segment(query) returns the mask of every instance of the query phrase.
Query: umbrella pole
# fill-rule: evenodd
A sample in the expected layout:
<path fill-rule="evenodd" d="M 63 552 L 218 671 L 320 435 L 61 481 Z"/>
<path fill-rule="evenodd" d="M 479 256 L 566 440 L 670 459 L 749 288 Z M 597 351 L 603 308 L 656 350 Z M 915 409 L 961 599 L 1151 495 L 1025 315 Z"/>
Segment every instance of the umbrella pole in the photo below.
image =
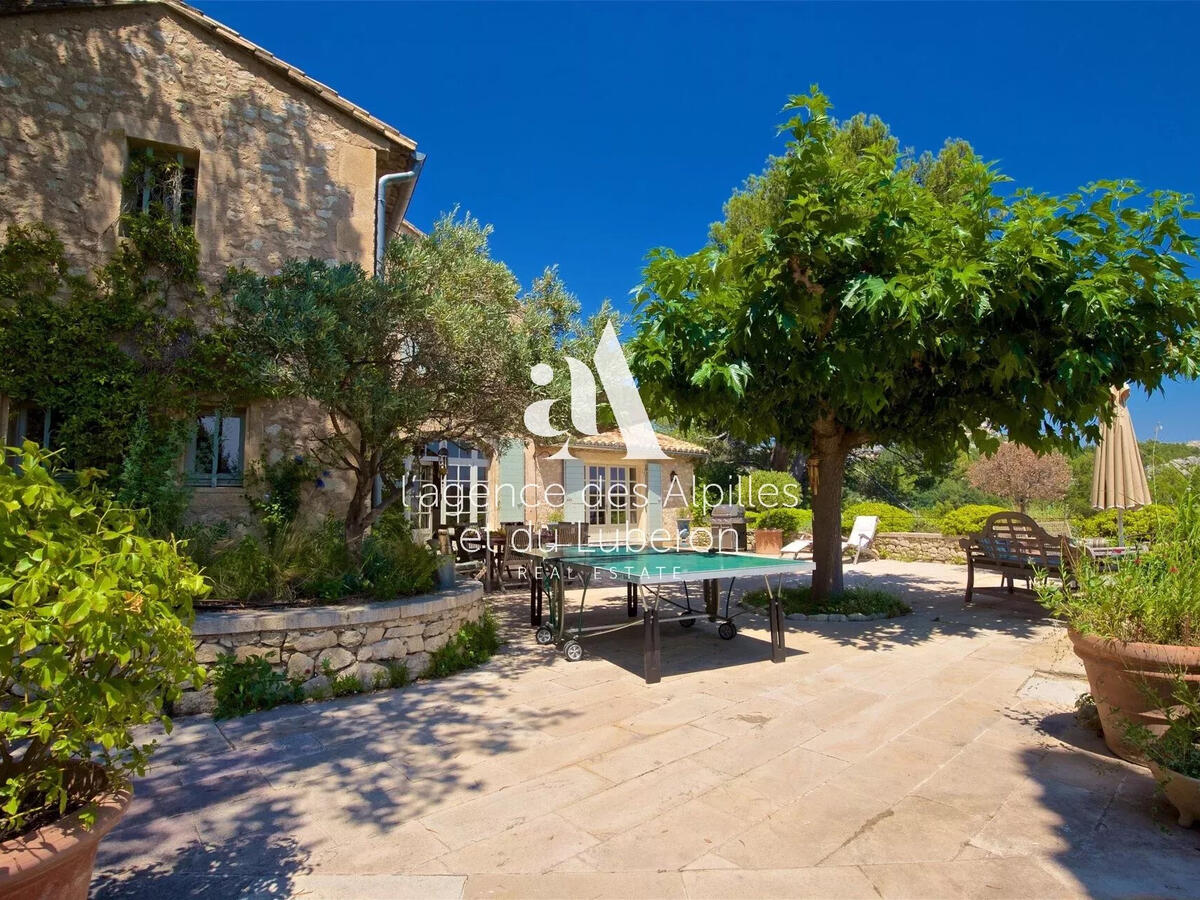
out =
<path fill-rule="evenodd" d="M 1125 547 L 1123 525 L 1123 508 L 1118 507 L 1117 512 L 1118 542 L 1119 547 Z"/>

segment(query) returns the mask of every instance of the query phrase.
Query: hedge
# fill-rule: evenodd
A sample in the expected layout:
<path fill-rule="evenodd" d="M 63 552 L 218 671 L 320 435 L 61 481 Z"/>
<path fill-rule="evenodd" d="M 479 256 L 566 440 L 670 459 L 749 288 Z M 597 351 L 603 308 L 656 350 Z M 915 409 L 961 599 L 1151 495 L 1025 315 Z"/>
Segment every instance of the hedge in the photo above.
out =
<path fill-rule="evenodd" d="M 1169 531 L 1175 527 L 1178 517 L 1175 507 L 1163 504 L 1152 504 L 1138 509 L 1124 511 L 1124 530 L 1126 541 L 1154 541 L 1161 532 Z M 1113 538 L 1117 537 L 1117 509 L 1105 510 L 1079 522 L 1076 530 L 1079 536 Z"/>
<path fill-rule="evenodd" d="M 915 516 L 906 510 L 881 502 L 863 502 L 850 505 L 843 510 L 842 527 L 844 531 L 850 531 L 857 516 L 879 516 L 877 532 L 910 532 L 915 524 Z"/>
<path fill-rule="evenodd" d="M 942 535 L 968 535 L 981 531 L 987 519 L 995 513 L 1008 511 L 1003 507 L 979 504 L 968 504 L 947 512 L 940 520 L 939 527 Z"/>
<path fill-rule="evenodd" d="M 777 529 L 783 531 L 786 537 L 805 532 L 811 531 L 812 519 L 812 514 L 811 510 L 796 508 L 777 508 L 764 511 L 756 516 L 755 529 Z"/>

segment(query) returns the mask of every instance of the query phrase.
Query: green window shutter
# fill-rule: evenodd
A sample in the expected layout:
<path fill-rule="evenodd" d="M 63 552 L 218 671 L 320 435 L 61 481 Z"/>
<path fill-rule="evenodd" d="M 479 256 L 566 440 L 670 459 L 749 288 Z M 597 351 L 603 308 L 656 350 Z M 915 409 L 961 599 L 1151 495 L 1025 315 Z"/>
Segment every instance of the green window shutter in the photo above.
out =
<path fill-rule="evenodd" d="M 525 444 L 521 441 L 512 441 L 507 443 L 499 458 L 498 510 L 500 523 L 525 522 L 525 510 L 522 498 L 522 493 L 525 486 Z"/>
<path fill-rule="evenodd" d="M 657 463 L 647 463 L 647 537 L 657 529 L 661 528 L 663 520 L 662 516 L 663 510 L 661 493 L 662 489 L 662 480 L 661 465 Z"/>
<path fill-rule="evenodd" d="M 584 497 L 584 467 L 582 461 L 575 459 L 563 460 L 563 485 L 566 497 L 563 511 L 565 523 L 583 523 L 587 521 Z"/>

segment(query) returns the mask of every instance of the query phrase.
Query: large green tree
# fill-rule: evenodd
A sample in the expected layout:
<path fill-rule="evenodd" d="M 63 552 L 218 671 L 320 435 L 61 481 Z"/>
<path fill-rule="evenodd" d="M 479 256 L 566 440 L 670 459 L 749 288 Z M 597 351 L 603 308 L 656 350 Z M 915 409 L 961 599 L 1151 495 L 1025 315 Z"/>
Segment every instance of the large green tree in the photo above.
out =
<path fill-rule="evenodd" d="M 344 519 L 348 548 L 357 554 L 367 528 L 403 494 L 404 460 L 432 440 L 448 438 L 481 442 L 516 430 L 530 398 L 529 364 L 535 359 L 554 302 L 522 302 L 517 281 L 505 264 L 490 257 L 487 229 L 474 220 L 445 217 L 426 235 L 405 237 L 390 244 L 381 276 L 371 277 L 355 264 L 332 265 L 318 260 L 288 262 L 276 276 L 262 276 L 243 271 L 231 276 L 240 349 L 253 354 L 276 395 L 309 397 L 321 405 L 329 425 L 318 437 L 315 454 L 327 465 L 351 472 L 355 488 Z M 371 503 L 377 477 L 385 484 L 381 502 Z"/>
<path fill-rule="evenodd" d="M 809 95 L 791 98 L 788 148 L 728 203 L 726 220 L 703 249 L 685 257 L 665 249 L 652 251 L 638 299 L 633 369 L 654 412 L 682 422 L 718 427 L 746 440 L 773 439 L 813 455 L 815 594 L 820 597 L 841 589 L 840 505 L 847 455 L 864 444 L 904 442 L 936 460 L 970 445 L 994 446 L 985 424 L 1032 448 L 1069 445 L 1095 433 L 1096 413 L 1110 409 L 1109 386 L 1130 380 L 1152 391 L 1166 376 L 1196 377 L 1200 348 L 1198 286 L 1187 273 L 1197 245 L 1184 226 L 1194 216 L 1185 197 L 1169 191 L 1146 192 L 1131 182 L 1101 182 L 1062 198 L 1001 188 L 1007 179 L 960 141 L 916 159 L 903 152 L 882 121 L 860 116 L 840 124 L 830 116 L 828 100 L 814 87 Z"/>

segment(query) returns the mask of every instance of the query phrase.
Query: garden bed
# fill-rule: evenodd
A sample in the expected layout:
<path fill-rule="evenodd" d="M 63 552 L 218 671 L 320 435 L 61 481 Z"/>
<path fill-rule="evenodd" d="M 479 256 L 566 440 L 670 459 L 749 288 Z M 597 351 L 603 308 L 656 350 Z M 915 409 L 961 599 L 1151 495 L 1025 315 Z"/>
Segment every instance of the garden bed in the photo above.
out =
<path fill-rule="evenodd" d="M 851 587 L 842 593 L 822 601 L 815 601 L 808 586 L 782 588 L 780 595 L 784 614 L 789 620 L 808 619 L 819 621 L 861 621 L 891 618 L 911 613 L 912 609 L 895 595 L 882 590 L 860 587 Z M 739 601 L 744 607 L 765 612 L 769 598 L 765 590 L 748 591 Z"/>
<path fill-rule="evenodd" d="M 196 644 L 198 661 L 210 667 L 222 656 L 231 655 L 242 661 L 256 655 L 293 680 L 302 680 L 306 696 L 328 691 L 330 677 L 355 677 L 367 688 L 388 677 L 390 667 L 403 665 L 413 677 L 421 676 L 430 663 L 430 655 L 446 644 L 464 623 L 477 621 L 484 615 L 483 586 L 479 581 L 467 581 L 441 591 L 391 601 L 263 610 L 237 610 L 198 613 L 192 631 Z M 200 691 L 187 691 L 174 709 L 180 715 L 211 712 L 216 702 L 211 684 Z"/>

